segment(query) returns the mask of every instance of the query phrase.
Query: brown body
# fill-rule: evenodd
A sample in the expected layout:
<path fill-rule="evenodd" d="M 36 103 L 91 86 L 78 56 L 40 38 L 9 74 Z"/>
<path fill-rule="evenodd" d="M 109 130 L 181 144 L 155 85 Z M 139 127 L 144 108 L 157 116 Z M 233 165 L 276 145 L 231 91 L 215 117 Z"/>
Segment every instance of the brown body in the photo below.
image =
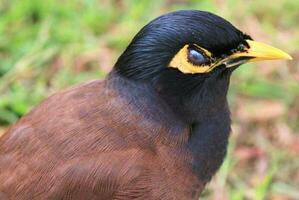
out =
<path fill-rule="evenodd" d="M 137 87 L 134 99 L 138 96 L 138 103 L 143 103 L 141 110 L 135 105 L 136 101 L 126 97 L 127 85 L 121 90 L 115 90 L 114 81 L 109 80 L 103 81 L 94 81 L 56 94 L 48 99 L 13 126 L 7 132 L 0 140 L 0 199 L 21 200 L 50 199 L 80 199 L 84 200 L 95 199 L 156 199 L 197 199 L 204 185 L 192 171 L 191 165 L 193 157 L 184 146 L 189 138 L 189 129 L 179 122 L 163 103 L 157 100 L 155 96 L 147 97 L 140 96 Z M 142 91 L 147 94 L 151 91 Z"/>

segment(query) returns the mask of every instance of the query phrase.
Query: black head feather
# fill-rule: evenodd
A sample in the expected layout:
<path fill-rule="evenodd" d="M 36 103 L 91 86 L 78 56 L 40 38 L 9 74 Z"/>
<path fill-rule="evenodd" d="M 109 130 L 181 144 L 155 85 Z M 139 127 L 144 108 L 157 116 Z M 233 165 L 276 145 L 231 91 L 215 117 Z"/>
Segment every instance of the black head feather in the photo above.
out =
<path fill-rule="evenodd" d="M 141 29 L 124 52 L 120 57 L 115 65 L 115 70 L 119 72 L 123 75 L 130 78 L 142 80 L 155 78 L 162 70 L 169 70 L 167 66 L 175 54 L 186 44 L 197 44 L 213 53 L 214 55 L 218 56 L 225 54 L 234 49 L 240 44 L 246 44 L 245 40 L 250 38 L 248 35 L 244 34 L 227 21 L 220 17 L 208 12 L 195 10 L 183 10 L 166 14 L 155 19 Z"/>

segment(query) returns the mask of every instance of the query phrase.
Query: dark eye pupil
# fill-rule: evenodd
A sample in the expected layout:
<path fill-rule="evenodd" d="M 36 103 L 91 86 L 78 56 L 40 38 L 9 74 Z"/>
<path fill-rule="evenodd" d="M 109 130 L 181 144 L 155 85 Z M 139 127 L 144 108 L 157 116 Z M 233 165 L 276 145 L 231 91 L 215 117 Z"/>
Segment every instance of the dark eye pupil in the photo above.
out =
<path fill-rule="evenodd" d="M 188 56 L 188 60 L 194 64 L 197 65 L 202 65 L 206 63 L 206 59 L 203 54 L 199 52 L 194 49 L 189 49 Z"/>

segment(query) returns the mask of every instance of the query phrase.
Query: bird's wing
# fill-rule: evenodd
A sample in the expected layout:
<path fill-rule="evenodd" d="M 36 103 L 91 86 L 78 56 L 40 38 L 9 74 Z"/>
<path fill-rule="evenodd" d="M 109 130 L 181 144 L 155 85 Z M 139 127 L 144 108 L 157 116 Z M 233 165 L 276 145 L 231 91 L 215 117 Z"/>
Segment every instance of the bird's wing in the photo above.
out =
<path fill-rule="evenodd" d="M 138 164 L 143 156 L 139 146 L 132 145 L 131 140 L 137 140 L 130 132 L 134 132 L 134 127 L 128 125 L 126 107 L 115 92 L 105 86 L 104 82 L 95 81 L 56 94 L 45 101 L 12 127 L 0 139 L 0 191 L 10 197 L 26 199 L 37 199 L 43 197 L 59 198 L 64 195 L 68 197 L 74 196 L 90 199 L 100 196 L 106 199 L 124 182 L 128 179 L 134 179 L 133 175 L 143 170 L 142 164 L 134 169 L 133 163 Z M 145 140 L 139 138 L 140 144 L 144 148 L 146 144 Z M 129 169 L 137 170 L 133 173 Z"/>

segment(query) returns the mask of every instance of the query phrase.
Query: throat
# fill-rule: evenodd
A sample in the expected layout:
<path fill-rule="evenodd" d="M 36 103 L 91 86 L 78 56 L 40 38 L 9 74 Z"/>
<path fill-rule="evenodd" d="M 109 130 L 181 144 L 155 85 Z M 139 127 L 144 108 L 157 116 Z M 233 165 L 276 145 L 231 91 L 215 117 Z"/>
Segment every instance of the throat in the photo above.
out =
<path fill-rule="evenodd" d="M 193 124 L 191 129 L 189 141 L 187 147 L 191 153 L 193 158 L 191 163 L 193 171 L 200 180 L 204 182 L 208 182 L 218 169 L 221 165 L 224 159 L 226 154 L 229 136 L 231 130 L 230 125 L 231 123 L 228 110 L 220 112 L 217 116 L 212 116 L 205 120 Z"/>
<path fill-rule="evenodd" d="M 205 76 L 195 75 L 187 76 L 180 73 L 172 72 L 157 77 L 153 85 L 164 100 L 170 106 L 173 111 L 190 129 L 190 135 L 186 145 L 192 155 L 192 159 L 191 163 L 194 174 L 204 183 L 208 182 L 221 165 L 225 157 L 227 148 L 231 122 L 229 109 L 226 97 L 229 83 L 229 75 L 220 71 L 218 73 L 211 76 Z"/>
<path fill-rule="evenodd" d="M 228 72 L 219 70 L 211 74 L 184 74 L 174 69 L 165 70 L 153 79 L 151 84 L 160 96 L 175 113 L 187 124 L 193 124 L 201 121 L 208 120 L 210 116 L 216 115 L 221 112 L 228 110 L 227 101 L 226 97 L 228 88 L 230 75 Z"/>

